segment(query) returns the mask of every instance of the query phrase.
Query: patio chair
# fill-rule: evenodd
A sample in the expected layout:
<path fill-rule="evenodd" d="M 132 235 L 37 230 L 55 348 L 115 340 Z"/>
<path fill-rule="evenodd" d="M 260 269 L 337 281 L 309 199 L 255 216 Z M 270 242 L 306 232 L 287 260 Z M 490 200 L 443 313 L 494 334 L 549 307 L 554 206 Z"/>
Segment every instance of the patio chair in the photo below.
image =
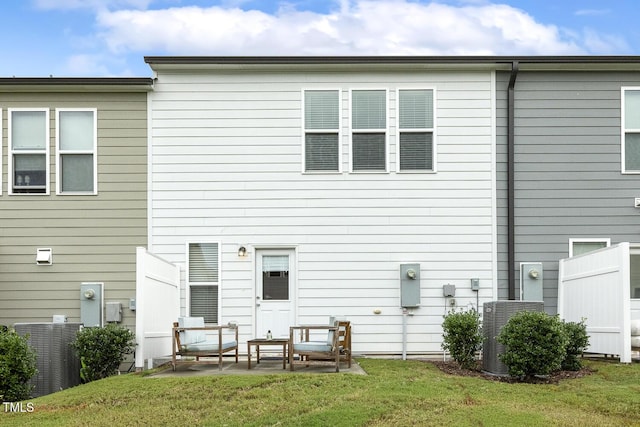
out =
<path fill-rule="evenodd" d="M 218 369 L 222 370 L 222 359 L 224 353 L 235 351 L 235 362 L 238 363 L 238 329 L 236 325 L 231 324 L 223 326 L 205 326 L 204 317 L 180 317 L 177 322 L 173 322 L 173 331 L 172 362 L 173 370 L 176 370 L 176 364 L 182 362 L 194 362 L 185 358 L 190 357 L 194 357 L 196 362 L 200 362 L 201 357 L 208 358 L 213 357 L 217 357 L 218 365 Z M 176 358 L 180 355 L 180 359 Z"/>
<path fill-rule="evenodd" d="M 335 365 L 335 371 L 339 372 L 340 363 L 339 332 L 338 321 L 333 324 L 325 325 L 303 325 L 290 327 L 289 354 L 289 360 L 290 370 L 294 371 L 294 365 L 299 364 L 303 364 L 307 366 L 311 363 L 330 363 Z M 327 340 L 311 340 L 311 333 L 320 331 L 326 331 Z M 295 360 L 296 353 L 300 358 Z"/>
<path fill-rule="evenodd" d="M 352 358 L 351 353 L 351 325 L 349 321 L 342 320 L 337 322 L 338 324 L 338 345 L 340 353 L 340 361 L 346 361 L 349 368 L 351 368 L 351 362 Z"/>

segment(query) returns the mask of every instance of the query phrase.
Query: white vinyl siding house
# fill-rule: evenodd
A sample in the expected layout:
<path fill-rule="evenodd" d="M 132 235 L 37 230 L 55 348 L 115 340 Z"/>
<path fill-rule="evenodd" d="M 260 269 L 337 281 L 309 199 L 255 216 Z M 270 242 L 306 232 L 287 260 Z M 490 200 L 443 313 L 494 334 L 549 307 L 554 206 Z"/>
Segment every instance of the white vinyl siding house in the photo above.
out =
<path fill-rule="evenodd" d="M 325 323 L 331 315 L 347 317 L 353 324 L 353 346 L 356 353 L 401 353 L 403 312 L 400 306 L 400 263 L 420 263 L 420 305 L 406 317 L 408 353 L 441 352 L 442 316 L 451 308 L 467 308 L 495 298 L 495 172 L 494 168 L 495 80 L 493 71 L 445 66 L 433 71 L 409 64 L 347 64 L 335 57 L 325 64 L 283 63 L 219 64 L 214 58 L 195 65 L 177 58 L 146 58 L 157 77 L 150 99 L 150 251 L 187 269 L 186 243 L 219 241 L 218 323 L 238 322 L 241 342 L 262 335 L 277 316 L 290 324 Z M 406 110 L 407 122 L 398 117 L 405 114 L 404 95 L 414 95 L 421 108 L 433 107 L 432 115 Z M 182 277 L 182 314 L 189 313 L 188 277 Z M 456 285 L 455 302 L 443 297 L 444 284 Z M 400 143 L 403 132 L 419 135 L 408 146 Z M 477 294 L 469 288 L 471 278 L 479 278 L 480 290 Z M 405 172 L 399 164 L 404 161 L 411 163 Z M 247 249 L 246 256 L 239 256 L 241 246 Z M 274 328 L 274 337 L 283 334 Z"/>

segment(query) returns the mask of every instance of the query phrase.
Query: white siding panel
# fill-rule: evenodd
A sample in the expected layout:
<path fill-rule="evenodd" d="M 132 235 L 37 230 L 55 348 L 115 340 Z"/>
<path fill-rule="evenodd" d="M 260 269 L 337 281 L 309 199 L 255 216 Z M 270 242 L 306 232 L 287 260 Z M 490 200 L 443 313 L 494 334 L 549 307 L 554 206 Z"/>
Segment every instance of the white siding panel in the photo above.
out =
<path fill-rule="evenodd" d="M 254 72 L 246 70 L 233 73 L 160 73 L 152 99 L 152 155 L 151 250 L 174 262 L 184 263 L 184 241 L 213 239 L 222 242 L 221 321 L 238 320 L 242 340 L 252 338 L 255 318 L 255 247 L 295 247 L 297 262 L 297 316 L 299 323 L 323 323 L 331 315 L 345 316 L 352 321 L 355 353 L 399 353 L 402 348 L 402 311 L 399 305 L 399 263 L 416 262 L 421 264 L 421 304 L 408 319 L 408 348 L 409 353 L 440 352 L 442 315 L 450 308 L 442 296 L 442 284 L 456 284 L 458 308 L 476 304 L 476 294 L 469 289 L 470 278 L 481 278 L 480 303 L 493 299 L 494 196 L 493 171 L 494 141 L 493 83 L 490 72 L 304 72 L 296 73 Z M 302 90 L 320 88 L 341 89 L 342 171 L 349 171 L 349 89 L 388 89 L 390 173 L 352 173 L 302 174 Z M 395 158 L 397 138 L 395 101 L 397 88 L 435 88 L 436 102 L 438 173 L 395 173 Z M 236 256 L 240 244 L 250 249 L 245 260 Z"/>

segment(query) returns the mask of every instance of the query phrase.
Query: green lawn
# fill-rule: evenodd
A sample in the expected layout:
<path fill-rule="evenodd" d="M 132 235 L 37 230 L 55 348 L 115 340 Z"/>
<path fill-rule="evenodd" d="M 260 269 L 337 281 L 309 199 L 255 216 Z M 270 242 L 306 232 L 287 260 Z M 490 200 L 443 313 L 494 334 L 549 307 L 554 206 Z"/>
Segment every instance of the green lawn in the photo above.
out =
<path fill-rule="evenodd" d="M 29 413 L 6 413 L 0 406 L 0 426 L 123 426 L 127 425 L 216 426 L 408 426 L 547 426 L 552 425 L 575 426 L 640 426 L 640 364 L 623 365 L 618 363 L 587 361 L 588 365 L 597 372 L 586 377 L 564 381 L 557 385 L 529 384 L 512 384 L 468 377 L 457 377 L 443 374 L 432 364 L 419 361 L 360 359 L 359 362 L 369 375 L 335 374 L 296 374 L 203 376 L 186 378 L 157 378 L 134 374 L 113 377 L 31 400 L 34 411 Z"/>

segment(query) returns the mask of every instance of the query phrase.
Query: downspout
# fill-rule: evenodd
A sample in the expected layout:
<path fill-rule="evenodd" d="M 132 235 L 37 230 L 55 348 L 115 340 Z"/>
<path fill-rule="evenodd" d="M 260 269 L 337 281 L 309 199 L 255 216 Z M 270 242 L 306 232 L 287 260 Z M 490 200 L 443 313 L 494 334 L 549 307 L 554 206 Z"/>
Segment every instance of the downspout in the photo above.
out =
<path fill-rule="evenodd" d="M 507 150 L 508 156 L 507 163 L 508 183 L 507 181 L 508 197 L 508 225 L 508 300 L 515 300 L 515 207 L 515 122 L 514 118 L 515 114 L 515 86 L 519 65 L 518 61 L 513 61 L 511 73 L 508 88 L 508 121 L 507 125 L 508 143 Z"/>

